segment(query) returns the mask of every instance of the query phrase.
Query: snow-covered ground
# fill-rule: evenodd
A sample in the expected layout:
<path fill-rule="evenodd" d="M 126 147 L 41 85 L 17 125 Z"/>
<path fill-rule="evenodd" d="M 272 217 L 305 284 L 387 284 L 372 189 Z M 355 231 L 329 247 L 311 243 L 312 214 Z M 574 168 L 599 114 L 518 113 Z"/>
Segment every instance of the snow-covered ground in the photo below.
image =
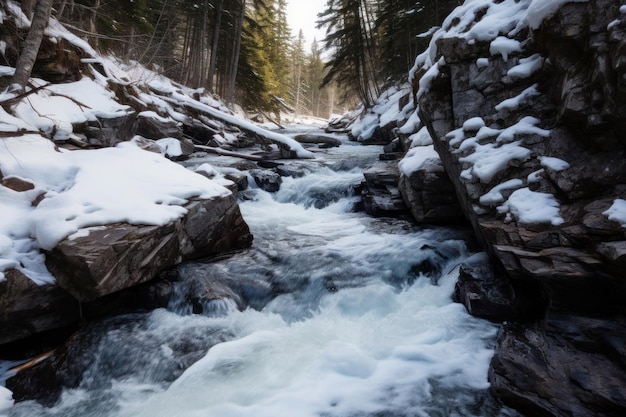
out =
<path fill-rule="evenodd" d="M 142 150 L 131 143 L 123 143 L 114 148 L 70 151 L 57 148 L 52 141 L 34 133 L 0 140 L 0 168 L 5 177 L 16 177 L 34 185 L 31 190 L 19 192 L 6 187 L 0 187 L 0 209 L 4 215 L 0 218 L 0 278 L 4 269 L 17 268 L 38 283 L 50 283 L 55 281 L 44 266 L 40 249 L 50 250 L 65 237 L 88 233 L 88 228 L 119 222 L 134 224 L 163 225 L 180 217 L 187 211 L 183 206 L 191 197 L 208 198 L 227 195 L 231 192 L 221 185 L 166 159 L 163 155 Z M 43 194 L 42 202 L 34 203 Z"/>
<path fill-rule="evenodd" d="M 6 279 L 4 272 L 10 269 L 18 269 L 38 284 L 55 282 L 46 268 L 41 250 L 53 248 L 60 240 L 77 233 L 88 233 L 89 228 L 116 222 L 159 225 L 172 221 L 186 213 L 184 206 L 190 197 L 209 198 L 229 193 L 219 177 L 214 180 L 185 169 L 165 157 L 181 154 L 177 139 L 165 138 L 155 142 L 161 154 L 141 150 L 134 140 L 120 143 L 115 148 L 69 151 L 56 146 L 67 139 L 87 142 L 75 131 L 75 127 L 85 123 L 127 115 L 135 110 L 119 102 L 109 87 L 111 83 L 133 89 L 138 102 L 157 111 L 146 112 L 141 115 L 180 124 L 189 116 L 179 110 L 186 107 L 263 135 L 290 148 L 300 157 L 310 158 L 314 155 L 288 136 L 266 130 L 257 125 L 237 117 L 221 102 L 203 91 L 182 86 L 136 63 L 122 63 L 110 57 L 99 55 L 85 42 L 68 31 L 52 18 L 45 35 L 58 39 L 64 39 L 83 52 L 82 64 L 91 70 L 78 81 L 60 84 L 49 84 L 44 80 L 31 78 L 30 85 L 42 88 L 16 102 L 6 111 L 0 107 L 0 171 L 5 179 L 15 177 L 33 185 L 32 189 L 20 192 L 0 186 L 0 280 Z M 0 12 L 0 22 L 12 18 L 19 27 L 28 27 L 30 23 L 16 2 L 8 1 Z M 0 102 L 13 99 L 16 95 L 8 89 L 0 92 Z M 10 77 L 14 71 L 12 67 L 0 66 L 0 77 Z M 234 135 L 224 131 L 221 136 L 225 143 L 235 139 Z"/>

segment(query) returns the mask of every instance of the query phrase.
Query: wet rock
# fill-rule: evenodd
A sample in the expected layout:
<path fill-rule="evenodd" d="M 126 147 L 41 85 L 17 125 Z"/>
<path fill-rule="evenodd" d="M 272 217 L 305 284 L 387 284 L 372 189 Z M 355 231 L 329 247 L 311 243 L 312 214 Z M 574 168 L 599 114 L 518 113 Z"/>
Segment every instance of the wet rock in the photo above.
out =
<path fill-rule="evenodd" d="M 401 175 L 399 179 L 399 189 L 403 199 L 409 208 L 415 220 L 420 223 L 463 223 L 466 219 L 455 192 L 454 185 L 441 165 L 436 166 L 429 166 L 414 172 L 409 176 Z"/>
<path fill-rule="evenodd" d="M 248 171 L 255 181 L 256 184 L 262 189 L 268 192 L 275 192 L 279 190 L 282 183 L 282 179 L 280 175 L 274 171 L 257 169 L 253 169 Z"/>
<path fill-rule="evenodd" d="M 192 201 L 186 206 L 188 213 L 176 221 L 162 227 L 121 224 L 108 225 L 103 229 L 92 230 L 89 235 L 71 240 L 65 239 L 46 255 L 46 263 L 49 269 L 57 279 L 58 285 L 65 289 L 81 301 L 91 301 L 99 297 L 151 280 L 161 271 L 187 259 L 202 257 L 247 246 L 252 240 L 247 226 L 242 218 L 234 196 Z"/>
<path fill-rule="evenodd" d="M 129 140 L 134 136 L 136 128 L 136 114 L 133 110 L 127 113 L 111 114 L 97 116 L 97 122 L 91 122 L 85 127 L 74 127 L 74 133 L 83 133 L 87 138 L 90 144 L 101 147 L 111 147 L 116 145 L 117 143 Z"/>
<path fill-rule="evenodd" d="M 248 176 L 243 172 L 235 168 L 221 167 L 219 171 L 225 178 L 231 181 L 236 184 L 238 191 L 245 191 L 248 187 Z"/>
<path fill-rule="evenodd" d="M 299 178 L 305 175 L 306 173 L 302 168 L 285 164 L 281 164 L 276 167 L 276 172 L 282 177 L 288 177 Z"/>
<path fill-rule="evenodd" d="M 316 134 L 312 134 L 299 134 L 294 137 L 295 140 L 301 143 L 309 144 L 311 143 L 318 144 L 320 148 L 326 148 L 337 147 L 341 145 L 341 141 L 335 137 L 327 135 Z"/>
<path fill-rule="evenodd" d="M 168 384 L 174 381 L 190 366 L 205 355 L 208 349 L 217 344 L 233 338 L 227 330 L 205 326 L 187 326 L 175 325 L 165 332 L 151 330 L 150 320 L 154 320 L 153 315 L 137 313 L 129 315 L 114 317 L 89 324 L 74 334 L 59 348 L 54 351 L 51 356 L 35 365 L 22 371 L 7 381 L 7 387 L 12 390 L 15 401 L 34 400 L 48 407 L 53 406 L 59 399 L 64 388 L 80 388 L 90 391 L 102 391 L 115 380 L 122 380 L 132 375 L 139 383 L 154 384 Z M 133 343 L 125 343 L 132 333 Z M 89 377 L 90 373 L 101 376 L 97 378 Z"/>
<path fill-rule="evenodd" d="M 528 415 L 558 417 L 565 415 L 597 417 L 622 416 L 626 411 L 626 367 L 624 361 L 626 341 L 626 323 L 623 317 L 611 317 L 604 319 L 565 315 L 552 315 L 544 325 L 536 327 L 511 324 L 505 325 L 498 338 L 498 347 L 492 360 L 489 376 L 492 391 L 506 404 L 519 410 Z"/>
<path fill-rule="evenodd" d="M 80 317 L 80 309 L 77 301 L 66 291 L 54 284 L 38 285 L 17 270 L 5 271 L 6 279 L 0 283 L 0 345 L 5 345 L 9 343 L 28 338 L 46 331 L 59 329 L 76 324 Z"/>
<path fill-rule="evenodd" d="M 514 302 L 514 295 L 513 288 L 502 279 L 494 275 L 493 268 L 489 265 L 471 265 L 463 264 L 459 271 L 459 278 L 457 282 L 453 296 L 454 301 L 462 303 L 470 314 L 495 322 L 500 322 L 517 318 L 513 310 Z"/>
<path fill-rule="evenodd" d="M 374 216 L 401 217 L 408 214 L 408 210 L 398 189 L 399 173 L 396 162 L 382 161 L 366 169 L 363 174 L 365 179 L 361 186 L 361 196 L 365 210 L 369 214 Z"/>

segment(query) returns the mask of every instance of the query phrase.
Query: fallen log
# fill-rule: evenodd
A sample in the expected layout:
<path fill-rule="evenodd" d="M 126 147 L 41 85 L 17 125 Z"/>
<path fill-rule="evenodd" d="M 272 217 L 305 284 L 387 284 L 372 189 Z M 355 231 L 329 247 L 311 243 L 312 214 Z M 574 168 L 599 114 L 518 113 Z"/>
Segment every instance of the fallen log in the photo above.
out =
<path fill-rule="evenodd" d="M 220 148 L 194 144 L 194 148 L 211 153 L 226 156 L 231 156 L 253 161 L 260 161 L 264 159 L 259 156 L 253 155 L 249 155 L 235 152 L 226 150 Z"/>
<path fill-rule="evenodd" d="M 283 149 L 288 149 L 294 158 L 315 158 L 313 153 L 303 148 L 301 144 L 288 136 L 267 130 L 231 115 L 227 114 L 200 102 L 192 99 L 180 93 L 175 92 L 168 96 L 160 96 L 163 100 L 176 105 L 180 105 L 188 109 L 207 114 L 208 116 L 226 124 L 237 127 L 242 131 L 250 135 L 255 136 L 276 144 Z"/>

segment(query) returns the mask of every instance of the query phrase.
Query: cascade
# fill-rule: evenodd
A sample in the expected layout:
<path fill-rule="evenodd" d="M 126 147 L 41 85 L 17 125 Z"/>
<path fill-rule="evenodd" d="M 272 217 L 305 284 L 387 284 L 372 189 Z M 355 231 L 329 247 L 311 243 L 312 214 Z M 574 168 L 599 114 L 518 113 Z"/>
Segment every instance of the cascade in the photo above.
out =
<path fill-rule="evenodd" d="M 85 370 L 77 387 L 65 389 L 59 400 L 47 407 L 33 401 L 18 403 L 10 411 L 10 417 L 165 416 L 290 416 L 512 416 L 516 413 L 499 405 L 488 393 L 487 373 L 497 330 L 496 325 L 470 316 L 462 305 L 450 301 L 460 264 L 481 258 L 466 248 L 467 230 L 438 227 L 420 227 L 403 220 L 371 217 L 354 209 L 360 197 L 354 193 L 365 167 L 377 160 L 380 146 L 362 146 L 342 139 L 342 146 L 324 150 L 316 160 L 289 162 L 303 175 L 284 178 L 279 192 L 271 194 L 253 187 L 239 204 L 255 238 L 251 249 L 213 262 L 187 262 L 177 267 L 178 281 L 168 308 L 115 317 L 89 327 L 79 358 Z"/>

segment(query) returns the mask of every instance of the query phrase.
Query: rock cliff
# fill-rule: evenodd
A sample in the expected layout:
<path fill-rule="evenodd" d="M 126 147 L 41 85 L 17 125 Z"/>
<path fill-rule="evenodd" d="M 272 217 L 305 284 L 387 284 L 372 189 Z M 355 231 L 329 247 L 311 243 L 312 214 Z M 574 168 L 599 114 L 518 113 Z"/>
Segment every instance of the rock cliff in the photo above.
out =
<path fill-rule="evenodd" d="M 626 203 L 626 167 L 624 131 L 626 123 L 626 6 L 612 0 L 567 1 L 509 0 L 468 0 L 447 18 L 426 52 L 418 57 L 411 74 L 420 121 L 410 133 L 425 125 L 465 214 L 484 248 L 492 257 L 495 273 L 483 281 L 470 277 L 460 281 L 457 296 L 474 312 L 490 319 L 513 320 L 502 331 L 490 375 L 493 391 L 506 403 L 531 416 L 613 416 L 626 414 L 625 330 L 624 325 L 626 286 L 623 270 L 626 265 L 626 222 L 623 208 Z M 500 286 L 494 310 L 485 309 L 492 286 Z M 509 299 L 507 312 L 502 310 L 502 295 Z"/>

